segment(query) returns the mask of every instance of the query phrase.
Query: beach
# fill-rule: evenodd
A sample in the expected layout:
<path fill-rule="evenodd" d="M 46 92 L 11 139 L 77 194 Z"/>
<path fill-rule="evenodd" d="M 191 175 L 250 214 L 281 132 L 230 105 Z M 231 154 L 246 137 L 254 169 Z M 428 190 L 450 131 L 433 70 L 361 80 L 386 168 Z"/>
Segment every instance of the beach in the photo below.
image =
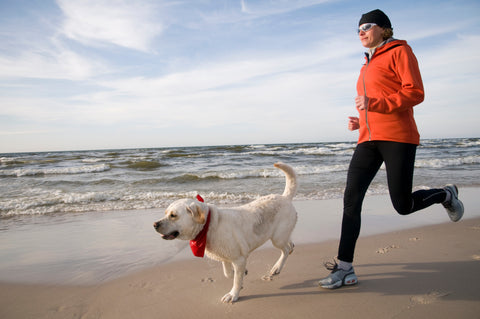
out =
<path fill-rule="evenodd" d="M 5 252 L 6 241 L 16 239 L 34 230 L 35 240 L 40 243 L 55 229 L 59 231 L 57 240 L 59 248 L 55 255 L 67 251 L 70 235 L 70 243 L 84 242 L 83 251 L 73 246 L 70 253 L 62 258 L 42 258 L 43 262 L 24 264 L 22 269 L 27 278 L 23 280 L 7 267 L 2 268 L 2 274 L 9 274 L 0 280 L 0 318 L 194 318 L 210 316 L 221 316 L 227 318 L 435 318 L 480 318 L 480 205 L 479 188 L 461 188 L 460 193 L 466 208 L 465 218 L 457 223 L 450 222 L 441 204 L 407 217 L 395 214 L 386 195 L 368 196 L 365 201 L 361 236 L 357 244 L 355 270 L 359 280 L 358 285 L 332 291 L 319 288 L 316 281 L 329 273 L 322 265 L 336 255 L 341 217 L 341 199 L 325 200 L 294 201 L 300 217 L 292 237 L 297 244 L 282 273 L 269 282 L 261 279 L 278 257 L 278 252 L 268 244 L 253 252 L 247 263 L 248 272 L 238 302 L 224 305 L 219 299 L 231 289 L 232 281 L 223 277 L 221 264 L 212 260 L 193 257 L 185 246 L 174 246 L 177 251 L 169 258 L 156 263 L 146 262 L 144 254 L 155 257 L 156 252 L 171 242 L 162 241 L 150 224 L 161 216 L 161 211 L 146 211 L 137 215 L 116 213 L 103 214 L 104 223 L 96 223 L 92 230 L 88 214 L 76 221 L 52 226 L 51 220 L 44 225 L 38 220 L 37 227 L 4 233 L 2 239 L 2 257 L 13 257 Z M 88 260 L 99 248 L 124 257 L 118 263 L 116 258 L 98 257 L 97 264 L 85 262 L 75 265 L 78 260 Z M 38 250 L 33 241 L 31 247 L 23 247 L 23 256 L 38 255 Z M 97 234 L 105 234 L 103 241 L 96 243 L 101 237 Z M 52 271 L 48 272 L 48 266 L 53 266 Z"/>

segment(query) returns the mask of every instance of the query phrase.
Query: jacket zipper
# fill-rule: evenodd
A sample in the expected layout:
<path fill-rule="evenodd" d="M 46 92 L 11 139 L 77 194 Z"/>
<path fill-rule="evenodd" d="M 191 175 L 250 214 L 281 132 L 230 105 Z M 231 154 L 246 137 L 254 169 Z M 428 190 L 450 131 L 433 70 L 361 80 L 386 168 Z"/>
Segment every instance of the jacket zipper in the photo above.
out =
<path fill-rule="evenodd" d="M 364 70 L 362 79 L 363 83 L 364 92 L 364 96 L 367 97 L 367 94 L 365 82 L 365 78 L 366 72 L 370 62 L 370 58 L 368 54 L 369 53 L 365 53 L 367 58 L 367 62 Z M 367 129 L 369 137 L 369 141 L 371 141 L 371 130 L 369 125 L 368 116 L 368 103 L 365 109 L 365 116 Z"/>

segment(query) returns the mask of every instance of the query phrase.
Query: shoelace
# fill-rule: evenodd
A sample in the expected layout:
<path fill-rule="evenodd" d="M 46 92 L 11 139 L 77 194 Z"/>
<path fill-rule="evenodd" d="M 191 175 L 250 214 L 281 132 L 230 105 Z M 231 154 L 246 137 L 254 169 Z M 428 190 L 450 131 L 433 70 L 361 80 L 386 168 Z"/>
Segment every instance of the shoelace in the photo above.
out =
<path fill-rule="evenodd" d="M 442 203 L 445 208 L 449 209 L 453 209 L 453 205 L 452 204 L 454 199 L 456 199 L 455 194 L 451 191 L 449 189 L 445 188 L 445 191 L 450 193 L 451 196 L 449 201 L 447 202 Z"/>
<path fill-rule="evenodd" d="M 325 268 L 330 271 L 334 271 L 338 269 L 338 265 L 335 260 L 332 262 L 325 262 L 324 265 Z"/>

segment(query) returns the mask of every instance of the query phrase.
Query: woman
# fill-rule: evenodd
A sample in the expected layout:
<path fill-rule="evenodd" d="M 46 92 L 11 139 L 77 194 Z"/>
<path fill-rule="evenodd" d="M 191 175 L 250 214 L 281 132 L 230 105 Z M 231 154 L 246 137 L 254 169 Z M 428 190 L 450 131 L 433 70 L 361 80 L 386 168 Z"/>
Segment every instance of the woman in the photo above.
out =
<path fill-rule="evenodd" d="M 407 215 L 436 203 L 442 203 L 446 209 L 451 220 L 456 222 L 462 218 L 464 209 L 462 203 L 458 198 L 458 188 L 453 184 L 441 189 L 418 190 L 412 194 L 412 185 L 416 148 L 420 140 L 414 117 L 413 107 L 423 101 L 424 97 L 423 85 L 416 58 L 406 41 L 392 38 L 393 32 L 390 20 L 382 11 L 377 9 L 362 15 L 359 24 L 358 34 L 362 45 L 368 49 L 365 65 L 361 69 L 357 85 L 357 96 L 354 101 L 360 117 L 349 117 L 348 129 L 359 130 L 359 139 L 349 166 L 344 197 L 344 206 L 341 235 L 338 251 L 337 262 L 327 264 L 327 269 L 331 270 L 330 275 L 319 281 L 319 285 L 324 288 L 332 289 L 347 285 L 352 285 L 358 282 L 352 264 L 354 257 L 355 245 L 360 232 L 362 203 L 366 192 L 381 165 L 385 162 L 390 197 L 395 210 L 402 215 Z"/>

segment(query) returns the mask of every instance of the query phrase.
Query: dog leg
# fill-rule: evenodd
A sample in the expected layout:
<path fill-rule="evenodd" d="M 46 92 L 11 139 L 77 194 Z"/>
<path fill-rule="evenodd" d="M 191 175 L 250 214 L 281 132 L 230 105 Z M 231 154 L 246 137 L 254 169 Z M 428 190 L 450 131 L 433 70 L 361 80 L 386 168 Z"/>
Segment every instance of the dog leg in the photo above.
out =
<path fill-rule="evenodd" d="M 222 262 L 224 274 L 226 278 L 232 278 L 234 274 L 234 271 L 232 267 L 232 264 L 228 262 Z M 245 269 L 245 275 L 248 275 L 248 271 L 249 270 Z"/>
<path fill-rule="evenodd" d="M 232 269 L 232 264 L 229 262 L 222 261 L 223 267 L 223 271 L 226 278 L 232 278 L 234 274 L 233 267 Z"/>
<path fill-rule="evenodd" d="M 242 290 L 243 279 L 245 274 L 246 266 L 246 258 L 240 258 L 240 259 L 233 262 L 232 263 L 234 270 L 234 275 L 233 286 L 230 292 L 225 295 L 221 300 L 222 302 L 227 303 L 232 303 L 238 300 L 239 295 L 241 288 Z"/>
<path fill-rule="evenodd" d="M 283 268 L 287 259 L 289 255 L 293 252 L 294 246 L 293 242 L 289 241 L 287 244 L 282 247 L 279 247 L 274 243 L 275 246 L 281 250 L 281 255 L 280 257 L 270 271 L 269 275 L 271 281 L 271 277 L 272 277 L 279 274 Z"/>

